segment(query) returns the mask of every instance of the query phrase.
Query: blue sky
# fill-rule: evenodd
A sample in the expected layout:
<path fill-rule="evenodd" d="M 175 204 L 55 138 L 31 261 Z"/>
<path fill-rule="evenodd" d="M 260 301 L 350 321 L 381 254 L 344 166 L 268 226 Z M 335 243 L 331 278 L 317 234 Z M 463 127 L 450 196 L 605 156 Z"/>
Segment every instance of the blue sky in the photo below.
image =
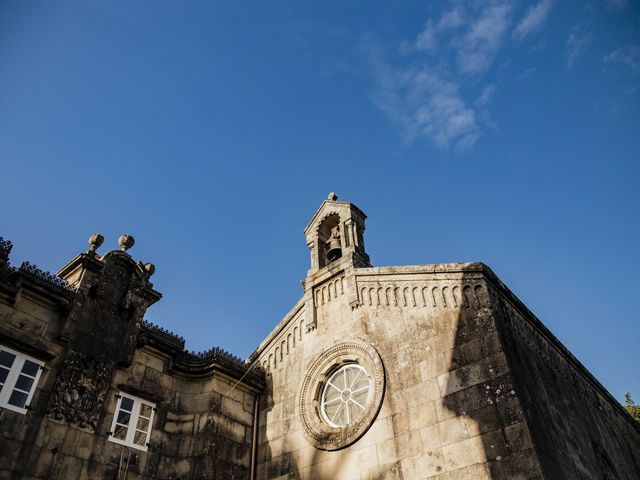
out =
<path fill-rule="evenodd" d="M 628 390 L 640 401 L 638 296 L 640 177 L 640 4 L 630 1 L 563 2 L 541 1 L 425 2 L 309 2 L 5 1 L 0 4 L 0 158 L 3 182 L 0 234 L 13 241 L 12 263 L 29 260 L 53 272 L 83 249 L 91 232 L 102 232 L 106 238 L 102 251 L 115 247 L 121 232 L 135 235 L 134 258 L 156 263 L 155 285 L 165 297 L 148 312 L 147 318 L 184 336 L 190 349 L 201 350 L 217 345 L 246 357 L 300 297 L 309 259 L 302 229 L 330 190 L 367 212 L 366 247 L 374 265 L 485 261 L 620 401 Z"/>

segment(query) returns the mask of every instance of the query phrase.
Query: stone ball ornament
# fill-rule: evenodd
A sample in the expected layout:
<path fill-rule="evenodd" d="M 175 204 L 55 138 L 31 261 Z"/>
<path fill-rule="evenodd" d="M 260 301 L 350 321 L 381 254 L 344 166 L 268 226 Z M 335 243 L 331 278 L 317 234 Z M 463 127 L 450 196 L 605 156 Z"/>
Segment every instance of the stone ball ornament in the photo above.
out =
<path fill-rule="evenodd" d="M 149 262 L 144 264 L 144 268 L 147 275 L 150 277 L 155 273 L 156 269 L 155 265 L 154 264 Z"/>
<path fill-rule="evenodd" d="M 125 252 L 130 249 L 134 245 L 135 241 L 134 237 L 128 234 L 124 234 L 119 237 L 118 241 L 120 249 L 121 250 Z"/>
<path fill-rule="evenodd" d="M 298 412 L 306 439 L 316 448 L 330 451 L 344 448 L 352 444 L 364 435 L 374 422 L 382 405 L 385 388 L 385 372 L 381 358 L 373 346 L 358 339 L 334 345 L 321 353 L 309 366 L 298 397 Z"/>
<path fill-rule="evenodd" d="M 90 237 L 88 241 L 90 247 L 89 252 L 95 253 L 98 248 L 102 245 L 104 241 L 104 236 L 99 233 L 95 233 L 90 236 Z"/>

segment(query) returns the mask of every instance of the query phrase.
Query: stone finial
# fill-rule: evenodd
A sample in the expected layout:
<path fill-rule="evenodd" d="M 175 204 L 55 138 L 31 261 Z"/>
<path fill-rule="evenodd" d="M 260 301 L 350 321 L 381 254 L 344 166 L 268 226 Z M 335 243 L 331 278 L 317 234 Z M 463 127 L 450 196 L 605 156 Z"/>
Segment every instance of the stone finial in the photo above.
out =
<path fill-rule="evenodd" d="M 144 266 L 144 268 L 149 278 L 150 277 L 155 273 L 156 268 L 154 264 L 152 263 L 145 263 Z"/>
<path fill-rule="evenodd" d="M 328 200 L 332 201 L 336 201 L 338 199 L 338 195 L 334 192 L 330 192 L 327 198 Z"/>
<path fill-rule="evenodd" d="M 95 254 L 98 248 L 102 245 L 104 241 L 104 236 L 99 233 L 95 233 L 90 236 L 90 237 L 88 242 L 90 247 L 88 253 Z"/>
<path fill-rule="evenodd" d="M 129 249 L 134 245 L 135 241 L 134 237 L 128 234 L 124 234 L 119 237 L 119 238 L 118 242 L 121 250 L 125 252 Z"/>

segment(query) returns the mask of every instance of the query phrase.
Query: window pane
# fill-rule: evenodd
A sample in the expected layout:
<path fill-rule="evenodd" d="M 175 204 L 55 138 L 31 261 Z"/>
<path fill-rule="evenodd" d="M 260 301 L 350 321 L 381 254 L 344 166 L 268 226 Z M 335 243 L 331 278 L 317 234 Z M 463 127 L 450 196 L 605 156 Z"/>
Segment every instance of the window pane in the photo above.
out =
<path fill-rule="evenodd" d="M 122 411 L 121 409 L 118 414 L 117 423 L 124 425 L 128 425 L 129 424 L 130 416 L 130 412 Z"/>
<path fill-rule="evenodd" d="M 4 382 L 5 382 L 9 372 L 9 370 L 4 368 L 0 367 L 0 384 L 4 384 Z"/>
<path fill-rule="evenodd" d="M 129 412 L 133 411 L 132 410 L 133 404 L 134 403 L 132 399 L 126 397 L 122 397 L 120 408 Z"/>
<path fill-rule="evenodd" d="M 359 392 L 355 393 L 352 393 L 352 400 L 358 403 L 362 406 L 364 406 L 366 402 L 368 395 L 368 389 L 364 389 Z"/>
<path fill-rule="evenodd" d="M 19 375 L 17 382 L 16 380 L 15 388 L 22 390 L 26 392 L 30 392 L 34 379 L 23 375 Z"/>
<path fill-rule="evenodd" d="M 355 380 L 360 376 L 361 372 L 360 370 L 352 368 L 349 368 L 345 370 L 345 375 L 347 379 L 347 388 L 352 388 Z"/>
<path fill-rule="evenodd" d="M 354 383 L 354 384 L 351 389 L 353 391 L 358 391 L 364 389 L 368 389 L 369 385 L 369 380 L 367 376 L 363 374 Z"/>
<path fill-rule="evenodd" d="M 141 417 L 139 417 L 138 420 L 137 425 L 137 429 L 147 432 L 149 424 L 149 420 Z"/>
<path fill-rule="evenodd" d="M 121 440 L 125 440 L 126 438 L 128 428 L 126 426 L 116 425 L 116 426 L 113 433 L 113 437 L 114 437 Z"/>
<path fill-rule="evenodd" d="M 15 391 L 13 391 L 11 395 L 8 403 L 15 406 L 22 408 L 24 408 L 27 398 L 27 394 L 21 392 Z"/>
<path fill-rule="evenodd" d="M 149 407 L 151 406 L 145 404 L 141 404 L 140 413 L 141 416 L 148 418 L 152 417 L 151 416 L 152 407 Z"/>
<path fill-rule="evenodd" d="M 333 418 L 339 408 L 342 408 L 342 401 L 338 402 L 325 406 L 325 410 L 326 414 L 329 419 Z"/>
<path fill-rule="evenodd" d="M 335 425 L 342 426 L 346 425 L 348 422 L 347 417 L 347 413 L 345 404 L 342 404 L 337 413 L 334 417 L 332 417 L 335 424 Z"/>
<path fill-rule="evenodd" d="M 329 383 L 325 393 L 325 398 L 327 402 L 330 402 L 341 398 L 341 396 L 342 390 L 337 388 L 331 383 Z"/>
<path fill-rule="evenodd" d="M 10 368 L 12 365 L 15 359 L 15 355 L 5 351 L 0 351 L 0 365 L 2 365 Z"/>
<path fill-rule="evenodd" d="M 141 446 L 145 446 L 146 444 L 146 433 L 138 431 L 136 431 L 134 437 L 134 443 Z"/>
<path fill-rule="evenodd" d="M 22 373 L 24 373 L 32 377 L 35 377 L 40 367 L 38 364 L 29 360 L 25 360 L 25 362 L 22 369 Z"/>

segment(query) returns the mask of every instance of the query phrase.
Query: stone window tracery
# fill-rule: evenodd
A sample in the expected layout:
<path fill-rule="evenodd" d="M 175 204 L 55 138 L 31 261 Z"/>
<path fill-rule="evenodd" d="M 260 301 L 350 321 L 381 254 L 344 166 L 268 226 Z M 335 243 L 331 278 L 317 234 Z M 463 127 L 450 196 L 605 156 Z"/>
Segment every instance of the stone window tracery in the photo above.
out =
<path fill-rule="evenodd" d="M 0 406 L 19 413 L 26 414 L 35 391 L 44 365 L 44 363 L 31 357 L 25 355 L 4 346 L 0 346 Z"/>

